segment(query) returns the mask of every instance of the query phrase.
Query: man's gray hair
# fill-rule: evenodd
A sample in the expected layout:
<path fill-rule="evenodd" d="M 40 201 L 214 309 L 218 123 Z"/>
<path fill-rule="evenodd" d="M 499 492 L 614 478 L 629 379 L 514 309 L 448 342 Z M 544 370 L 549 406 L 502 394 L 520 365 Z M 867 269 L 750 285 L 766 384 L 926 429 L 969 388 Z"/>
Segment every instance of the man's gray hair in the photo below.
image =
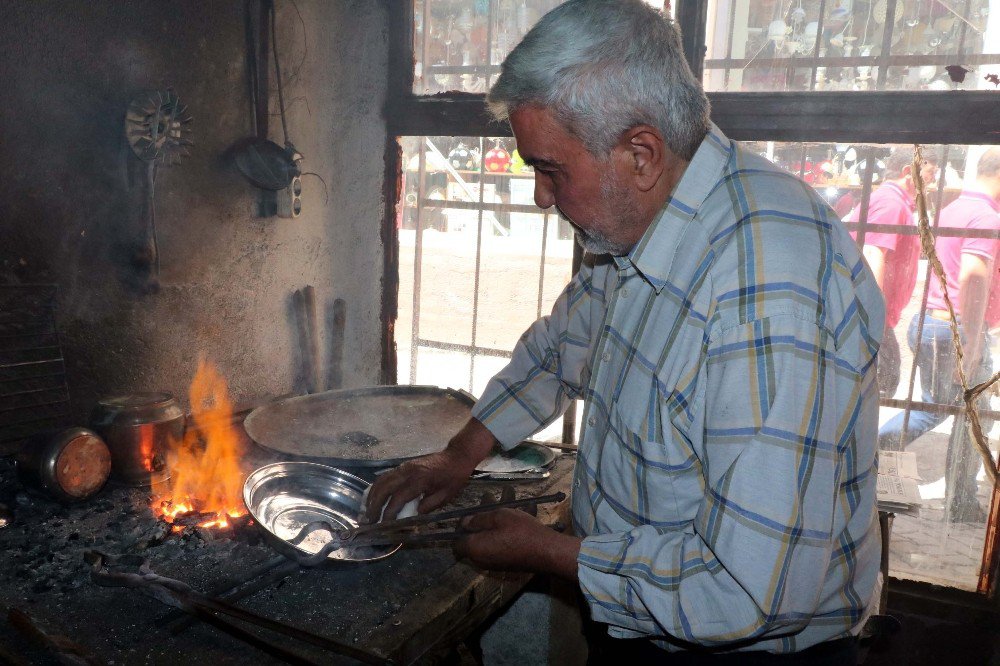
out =
<path fill-rule="evenodd" d="M 564 128 L 580 140 L 595 157 L 606 156 L 627 129 L 642 124 L 653 126 L 663 134 L 668 147 L 681 158 L 690 160 L 709 129 L 709 103 L 698 81 L 694 77 L 683 54 L 679 31 L 670 19 L 640 0 L 569 0 L 544 16 L 505 59 L 500 76 L 486 98 L 494 117 L 502 121 L 520 107 L 535 106 L 549 109 Z"/>

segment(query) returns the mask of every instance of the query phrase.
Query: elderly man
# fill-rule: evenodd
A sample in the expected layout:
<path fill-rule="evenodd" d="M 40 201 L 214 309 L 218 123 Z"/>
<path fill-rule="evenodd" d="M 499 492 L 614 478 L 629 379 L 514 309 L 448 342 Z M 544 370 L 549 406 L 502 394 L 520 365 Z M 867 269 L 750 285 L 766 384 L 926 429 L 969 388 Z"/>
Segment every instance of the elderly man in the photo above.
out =
<path fill-rule="evenodd" d="M 591 616 L 604 630 L 603 639 L 592 644 L 593 659 L 706 659 L 714 663 L 850 663 L 856 649 L 854 639 L 872 596 L 879 560 L 874 471 L 877 399 L 874 364 L 884 320 L 882 297 L 847 230 L 808 185 L 728 140 L 709 120 L 707 100 L 683 59 L 678 32 L 665 17 L 638 0 L 571 0 L 547 14 L 510 54 L 488 98 L 494 113 L 510 120 L 521 156 L 535 171 L 535 202 L 544 209 L 553 206 L 573 224 L 587 257 L 551 312 L 524 332 L 507 367 L 492 379 L 473 411 L 473 417 L 442 452 L 404 465 L 378 480 L 369 499 L 370 516 L 387 501 L 387 516 L 422 494 L 419 511 L 428 511 L 452 498 L 496 443 L 508 449 L 559 417 L 574 398 L 585 402 L 572 497 L 574 535 L 556 533 L 523 512 L 503 510 L 469 520 L 457 551 L 481 566 L 546 572 L 578 582 Z"/>

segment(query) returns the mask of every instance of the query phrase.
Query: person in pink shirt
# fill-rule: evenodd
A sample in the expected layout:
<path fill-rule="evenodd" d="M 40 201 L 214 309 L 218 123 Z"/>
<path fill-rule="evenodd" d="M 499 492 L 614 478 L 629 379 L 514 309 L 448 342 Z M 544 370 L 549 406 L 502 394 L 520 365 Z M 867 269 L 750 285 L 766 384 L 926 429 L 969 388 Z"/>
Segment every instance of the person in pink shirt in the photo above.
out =
<path fill-rule="evenodd" d="M 897 233 L 891 230 L 876 229 L 865 231 L 863 239 L 863 253 L 885 298 L 886 306 L 886 327 L 878 358 L 878 381 L 881 396 L 890 398 L 895 394 L 900 378 L 900 352 L 894 329 L 898 323 L 903 309 L 909 301 L 915 286 L 920 249 L 918 235 Z M 912 147 L 895 148 L 886 160 L 882 185 L 872 193 L 867 211 L 866 225 L 887 225 L 913 228 L 916 190 L 912 174 Z M 926 187 L 933 184 L 937 175 L 937 164 L 930 159 L 924 159 L 920 174 Z M 859 204 L 845 218 L 846 222 L 860 222 L 863 207 Z M 859 232 L 855 231 L 851 233 L 857 241 Z"/>
<path fill-rule="evenodd" d="M 937 235 L 934 249 L 944 269 L 948 294 L 953 305 L 963 342 L 964 370 L 970 386 L 989 379 L 993 367 L 988 329 L 1000 322 L 1000 301 L 993 284 L 1000 256 L 1000 170 L 1000 146 L 985 151 L 978 163 L 976 181 L 962 192 L 958 198 L 942 210 L 938 223 L 941 230 L 950 228 L 986 232 L 985 237 Z M 949 322 L 950 318 L 940 280 L 935 276 L 930 279 L 926 312 L 915 316 L 908 331 L 908 341 L 919 369 L 923 402 L 961 405 L 961 386 L 957 378 L 956 358 Z M 979 455 L 969 437 L 964 419 L 959 417 L 952 428 L 946 461 L 947 515 L 951 521 L 983 522 L 987 516 L 976 498 Z M 901 448 L 944 421 L 948 415 L 913 410 L 907 420 L 904 412 L 884 424 L 879 433 L 880 443 L 891 443 Z M 989 409 L 988 391 L 979 408 Z M 984 431 L 993 424 L 983 419 Z"/>

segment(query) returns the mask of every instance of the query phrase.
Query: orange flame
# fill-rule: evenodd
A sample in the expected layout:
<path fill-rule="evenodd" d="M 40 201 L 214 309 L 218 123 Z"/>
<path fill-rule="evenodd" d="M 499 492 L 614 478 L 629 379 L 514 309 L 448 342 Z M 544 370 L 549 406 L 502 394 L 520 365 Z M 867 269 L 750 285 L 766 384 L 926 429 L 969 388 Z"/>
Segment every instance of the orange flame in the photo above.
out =
<path fill-rule="evenodd" d="M 225 380 L 213 365 L 202 358 L 190 388 L 190 401 L 192 408 L 192 416 L 182 442 L 172 442 L 166 458 L 170 477 L 152 487 L 155 497 L 153 509 L 169 523 L 180 515 L 194 511 L 209 514 L 199 525 L 205 527 L 228 527 L 228 518 L 246 514 L 242 499 L 243 476 L 239 466 L 242 449 L 241 441 L 232 424 L 233 411 Z"/>

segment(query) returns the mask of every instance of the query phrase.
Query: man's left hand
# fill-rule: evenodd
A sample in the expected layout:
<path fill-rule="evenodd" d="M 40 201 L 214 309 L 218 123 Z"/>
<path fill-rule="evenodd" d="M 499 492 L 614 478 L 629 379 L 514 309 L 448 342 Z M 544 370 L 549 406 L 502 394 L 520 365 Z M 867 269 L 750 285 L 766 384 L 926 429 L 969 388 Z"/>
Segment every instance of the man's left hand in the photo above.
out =
<path fill-rule="evenodd" d="M 480 567 L 495 570 L 515 570 L 550 573 L 569 579 L 577 579 L 577 561 L 581 539 L 555 531 L 524 511 L 509 509 L 499 509 L 494 511 L 467 517 L 461 527 L 470 533 L 455 542 L 455 551 L 458 556 L 467 558 Z"/>

